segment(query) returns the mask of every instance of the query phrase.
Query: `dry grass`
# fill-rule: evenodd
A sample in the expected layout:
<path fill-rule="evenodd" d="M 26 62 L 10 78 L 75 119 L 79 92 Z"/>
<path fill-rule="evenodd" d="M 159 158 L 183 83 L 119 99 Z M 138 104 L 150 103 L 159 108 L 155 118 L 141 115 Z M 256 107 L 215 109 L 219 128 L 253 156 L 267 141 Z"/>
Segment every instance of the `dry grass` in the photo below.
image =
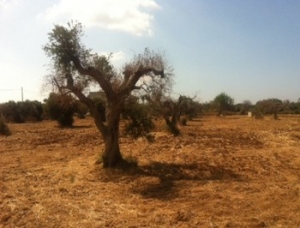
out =
<path fill-rule="evenodd" d="M 164 132 L 155 132 L 156 143 L 150 144 L 141 139 L 135 141 L 121 137 L 121 148 L 125 156 L 138 158 L 139 167 L 124 172 L 113 170 L 104 170 L 94 163 L 103 146 L 102 140 L 90 119 L 76 120 L 74 129 L 59 129 L 54 122 L 31 123 L 19 125 L 9 125 L 13 135 L 9 137 L 0 137 L 0 227 L 161 227 L 300 227 L 300 117 L 293 116 L 283 117 L 277 121 L 267 117 L 263 120 L 232 116 L 223 118 L 207 117 L 196 121 L 188 122 L 188 126 L 181 128 L 183 135 L 175 138 Z"/>

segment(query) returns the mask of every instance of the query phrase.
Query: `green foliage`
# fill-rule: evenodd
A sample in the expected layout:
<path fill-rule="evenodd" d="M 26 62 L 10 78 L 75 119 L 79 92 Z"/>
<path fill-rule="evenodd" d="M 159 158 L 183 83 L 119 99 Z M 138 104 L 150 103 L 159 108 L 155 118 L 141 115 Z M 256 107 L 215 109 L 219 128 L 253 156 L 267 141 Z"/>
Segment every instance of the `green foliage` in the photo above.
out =
<path fill-rule="evenodd" d="M 65 70 L 70 71 L 74 70 L 74 66 L 71 63 L 74 58 L 78 58 L 87 59 L 89 56 L 89 50 L 85 49 L 84 45 L 81 44 L 80 40 L 83 35 L 83 27 L 81 23 L 76 23 L 70 22 L 66 28 L 60 25 L 55 25 L 51 33 L 48 34 L 49 40 L 50 42 L 46 45 L 43 48 L 49 57 L 51 57 L 54 62 L 55 67 L 61 70 L 66 73 Z"/>
<path fill-rule="evenodd" d="M 78 73 L 78 69 L 76 69 L 74 62 L 80 62 L 81 66 L 87 68 L 92 67 L 99 71 L 110 83 L 114 84 L 117 79 L 117 74 L 110 62 L 111 55 L 107 57 L 103 55 L 99 55 L 96 53 L 92 53 L 92 50 L 87 48 L 82 44 L 81 39 L 84 34 L 82 25 L 83 24 L 71 21 L 66 27 L 59 25 L 55 25 L 53 30 L 48 34 L 49 42 L 42 48 L 45 52 L 52 60 L 54 72 L 46 78 L 48 84 L 58 86 L 62 89 L 66 89 L 67 85 L 74 86 L 81 91 L 82 91 L 90 85 L 100 83 L 95 78 L 84 76 Z M 71 77 L 67 77 L 68 74 Z"/>
<path fill-rule="evenodd" d="M 122 114 L 124 118 L 128 120 L 125 124 L 125 135 L 127 135 L 133 137 L 133 138 L 144 137 L 150 142 L 152 142 L 153 138 L 149 133 L 154 129 L 155 125 L 153 121 L 149 105 L 140 103 L 138 102 L 138 98 L 132 96 L 127 99 L 127 100 L 124 108 Z"/>
<path fill-rule="evenodd" d="M 3 135 L 8 136 L 12 133 L 11 132 L 6 122 L 5 116 L 2 114 L 0 114 L 0 135 Z"/>
<path fill-rule="evenodd" d="M 75 103 L 73 97 L 69 95 L 64 94 L 64 95 L 54 93 L 50 93 L 48 98 L 46 102 L 45 108 L 50 118 L 54 120 L 57 120 L 60 126 L 63 127 L 72 127 L 74 121 L 73 119 L 73 115 L 75 111 Z"/>
<path fill-rule="evenodd" d="M 1 104 L 0 107 L 0 111 L 2 115 L 4 115 L 7 120 L 12 122 L 19 123 L 23 123 L 25 122 L 24 113 L 22 112 L 20 103 L 17 103 L 13 101 L 9 101 L 9 102 Z"/>
<path fill-rule="evenodd" d="M 1 104 L 0 105 L 0 113 L 2 113 L 6 118 L 9 121 L 17 123 L 23 123 L 27 120 L 33 120 L 40 121 L 42 120 L 43 110 L 42 103 L 41 103 L 37 101 L 31 101 L 27 100 L 24 102 L 17 102 L 11 101 Z"/>
<path fill-rule="evenodd" d="M 74 122 L 73 115 L 72 113 L 72 115 L 69 113 L 63 113 L 59 116 L 58 116 L 57 120 L 61 128 L 62 127 L 72 127 Z"/>
<path fill-rule="evenodd" d="M 179 122 L 183 125 L 186 125 L 188 120 L 191 120 L 197 116 L 201 111 L 201 106 L 198 102 L 194 101 L 194 98 L 189 97 L 185 96 L 181 96 L 178 98 L 179 114 L 179 118 L 183 120 Z"/>
<path fill-rule="evenodd" d="M 215 97 L 214 102 L 213 100 L 213 105 L 214 105 L 218 113 L 218 115 L 220 115 L 225 111 L 233 111 L 234 109 L 234 99 L 230 97 L 230 96 L 223 92 L 221 93 Z"/>

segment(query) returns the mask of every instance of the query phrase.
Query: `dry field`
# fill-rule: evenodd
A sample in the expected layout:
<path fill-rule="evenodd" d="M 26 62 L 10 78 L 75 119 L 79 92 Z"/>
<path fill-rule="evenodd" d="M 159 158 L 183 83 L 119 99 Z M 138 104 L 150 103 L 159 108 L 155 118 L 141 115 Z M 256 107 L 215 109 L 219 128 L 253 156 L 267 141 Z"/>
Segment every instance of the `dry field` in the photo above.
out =
<path fill-rule="evenodd" d="M 176 138 L 163 131 L 155 132 L 156 143 L 149 144 L 142 139 L 136 140 L 121 137 L 121 148 L 125 157 L 137 157 L 140 167 L 125 172 L 113 170 L 104 170 L 94 163 L 103 146 L 103 142 L 93 124 L 91 119 L 76 120 L 74 129 L 60 129 L 55 122 L 45 121 L 40 123 L 10 124 L 13 135 L 9 137 L 0 136 L 0 227 L 137 227 L 257 227 L 300 227 L 300 116 L 281 117 L 278 121 L 271 119 L 258 120 L 236 116 L 220 118 L 210 116 L 190 122 L 182 129 L 183 135 Z"/>

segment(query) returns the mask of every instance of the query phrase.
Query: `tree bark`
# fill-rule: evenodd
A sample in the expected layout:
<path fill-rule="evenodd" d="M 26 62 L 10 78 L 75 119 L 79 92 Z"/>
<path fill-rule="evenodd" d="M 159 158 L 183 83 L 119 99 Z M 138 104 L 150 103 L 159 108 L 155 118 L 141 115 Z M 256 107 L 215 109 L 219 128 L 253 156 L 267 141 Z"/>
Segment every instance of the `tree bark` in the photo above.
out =
<path fill-rule="evenodd" d="M 122 157 L 119 146 L 119 130 L 120 116 L 123 105 L 123 102 L 114 103 L 108 102 L 106 109 L 107 125 L 107 129 L 103 136 L 104 136 L 105 147 L 102 155 L 103 165 L 104 168 L 109 168 L 116 167 L 123 164 L 124 163 L 124 159 Z"/>
<path fill-rule="evenodd" d="M 105 148 L 103 154 L 102 153 L 103 167 L 106 168 L 110 168 L 115 167 L 122 164 L 123 160 L 124 161 L 120 152 L 119 143 L 119 132 L 118 125 L 115 124 L 114 126 L 110 126 L 108 131 L 104 139 L 105 144 Z"/>

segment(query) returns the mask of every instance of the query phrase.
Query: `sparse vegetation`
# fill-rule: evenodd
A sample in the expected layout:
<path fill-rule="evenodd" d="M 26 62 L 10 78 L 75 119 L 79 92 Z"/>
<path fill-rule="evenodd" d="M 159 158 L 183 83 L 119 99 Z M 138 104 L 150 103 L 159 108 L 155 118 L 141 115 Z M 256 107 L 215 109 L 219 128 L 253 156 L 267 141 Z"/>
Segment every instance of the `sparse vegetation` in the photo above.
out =
<path fill-rule="evenodd" d="M 125 162 L 117 169 L 103 169 L 98 165 L 94 167 L 95 155 L 99 149 L 104 150 L 105 146 L 91 117 L 75 120 L 76 128 L 65 129 L 53 128 L 53 122 L 47 121 L 13 125 L 15 133 L 8 137 L 0 137 L 0 190 L 0 202 L 6 202 L 0 205 L 0 226 L 11 227 L 33 226 L 38 227 L 112 227 L 267 227 L 297 227 L 300 222 L 299 209 L 299 175 L 297 171 L 300 159 L 299 150 L 300 135 L 299 130 L 300 115 L 280 116 L 281 121 L 273 121 L 272 117 L 267 117 L 267 121 L 257 121 L 245 116 L 228 116 L 224 119 L 217 118 L 213 115 L 204 115 L 201 122 L 195 121 L 186 127 L 181 128 L 182 133 L 181 137 L 173 137 L 157 128 L 155 134 L 155 143 L 150 144 L 142 140 L 132 140 L 121 134 L 120 139 Z"/>

